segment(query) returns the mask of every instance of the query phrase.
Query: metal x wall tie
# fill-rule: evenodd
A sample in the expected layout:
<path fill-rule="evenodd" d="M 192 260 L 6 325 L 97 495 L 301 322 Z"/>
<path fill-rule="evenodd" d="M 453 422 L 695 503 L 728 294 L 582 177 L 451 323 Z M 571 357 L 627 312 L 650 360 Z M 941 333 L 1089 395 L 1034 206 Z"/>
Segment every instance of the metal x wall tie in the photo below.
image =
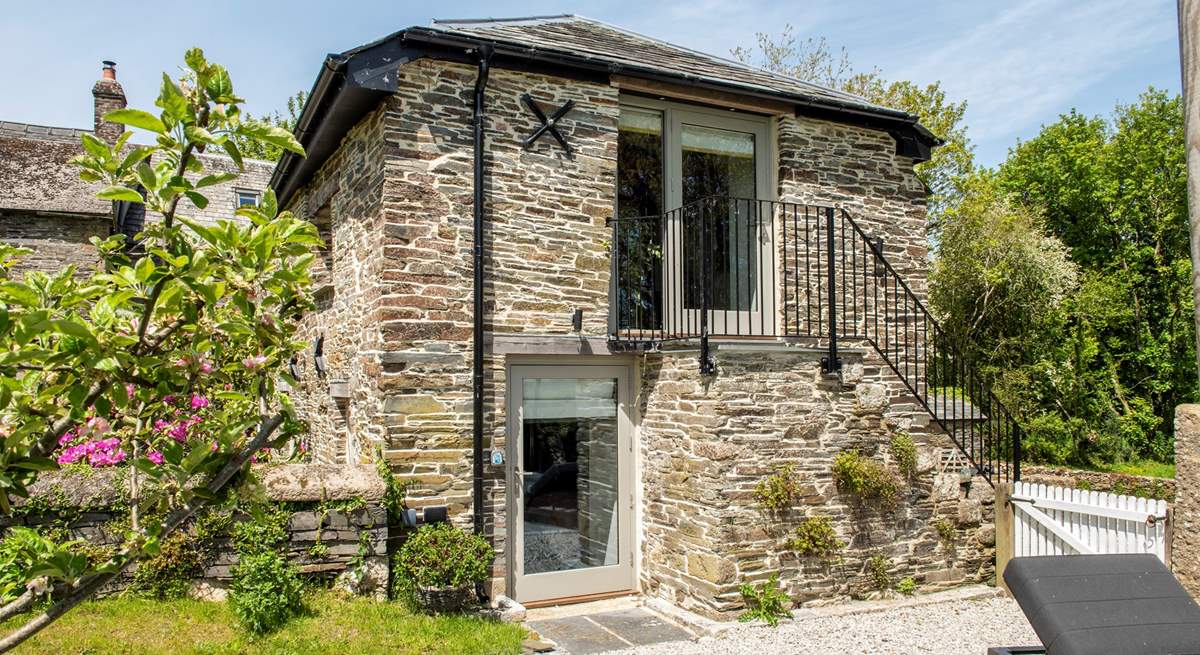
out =
<path fill-rule="evenodd" d="M 540 138 L 548 132 L 559 144 L 569 156 L 573 155 L 572 149 L 558 129 L 558 121 L 574 108 L 574 100 L 568 100 L 549 117 L 543 111 L 534 100 L 530 94 L 526 93 L 522 95 L 523 102 L 542 123 L 531 135 L 524 140 L 523 147 L 527 150 Z"/>

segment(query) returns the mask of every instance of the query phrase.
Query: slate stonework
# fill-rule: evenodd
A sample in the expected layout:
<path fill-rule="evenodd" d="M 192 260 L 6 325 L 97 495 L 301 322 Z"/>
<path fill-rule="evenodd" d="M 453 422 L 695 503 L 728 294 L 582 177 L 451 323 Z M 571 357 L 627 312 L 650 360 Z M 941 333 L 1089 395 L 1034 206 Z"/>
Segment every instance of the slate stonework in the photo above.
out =
<path fill-rule="evenodd" d="M 642 589 L 713 616 L 727 616 L 741 607 L 736 585 L 780 570 L 797 599 L 816 601 L 862 594 L 862 562 L 876 553 L 888 557 L 895 579 L 910 575 L 928 587 L 989 579 L 990 488 L 983 479 L 964 480 L 946 437 L 932 433 L 914 401 L 875 357 L 851 356 L 849 385 L 821 379 L 815 352 L 757 353 L 724 350 L 716 379 L 701 381 L 694 353 L 639 356 L 641 509 Z M 295 398 L 307 416 L 317 461 L 368 461 L 379 448 L 398 475 L 413 482 L 411 506 L 447 505 L 456 524 L 471 524 L 471 344 L 472 150 L 471 97 L 476 70 L 468 65 L 419 59 L 398 69 L 397 91 L 347 135 L 337 152 L 291 201 L 293 210 L 323 226 L 332 242 L 329 281 L 306 336 L 323 335 L 327 376 L 317 377 L 310 352 L 299 363 L 304 381 Z M 609 230 L 604 224 L 613 207 L 618 91 L 606 85 L 497 69 L 487 90 L 487 245 L 486 328 L 489 334 L 572 335 L 572 310 L 584 311 L 582 336 L 604 336 L 609 316 Z M 924 191 L 908 158 L 895 155 L 895 141 L 885 133 L 785 115 L 777 120 L 780 200 L 842 205 L 873 232 L 885 237 L 885 253 L 923 298 L 926 261 Z M 798 463 L 808 492 L 800 514 L 833 513 L 839 533 L 853 542 L 838 573 L 779 554 L 780 535 L 764 524 L 750 497 L 757 480 L 783 458 Z M 829 480 L 829 465 L 839 449 L 853 444 L 886 455 L 887 436 L 900 428 L 914 434 L 921 446 L 923 472 L 896 513 L 857 517 Z M 485 473 L 485 527 L 497 550 L 491 591 L 506 591 L 507 531 L 504 467 L 488 466 Z M 548 139 L 525 151 L 520 141 L 539 124 L 519 102 L 526 91 L 549 108 L 572 98 L 578 107 L 560 125 L 577 154 L 570 159 Z M 486 358 L 486 448 L 505 449 L 506 366 L 525 360 L 489 352 Z M 957 526 L 954 553 L 942 545 L 933 524 L 943 517 Z M 593 357 L 596 362 L 632 363 L 624 357 Z"/>
<path fill-rule="evenodd" d="M 642 368 L 641 431 L 643 509 L 643 590 L 713 618 L 742 607 L 739 584 L 762 582 L 778 571 L 791 596 L 799 602 L 826 601 L 872 593 L 864 566 L 876 554 L 887 559 L 893 582 L 911 575 L 922 588 L 989 580 L 992 569 L 994 534 L 985 521 L 992 500 L 991 489 L 981 478 L 964 487 L 958 472 L 943 463 L 944 437 L 908 428 L 918 445 L 920 466 L 917 477 L 903 487 L 896 510 L 880 509 L 839 492 L 832 478 L 832 461 L 839 452 L 850 448 L 895 466 L 888 443 L 908 418 L 892 412 L 890 403 L 873 401 L 884 377 L 878 362 L 854 353 L 845 354 L 846 365 L 862 375 L 846 382 L 820 374 L 820 351 L 796 349 L 765 353 L 732 350 L 718 354 L 719 375 L 707 380 L 698 376 L 698 362 L 692 352 L 648 358 Z M 833 558 L 799 558 L 783 545 L 803 517 L 827 516 L 847 548 Z M 801 496 L 795 508 L 779 514 L 763 511 L 752 495 L 759 482 L 786 464 L 793 464 Z M 953 542 L 943 543 L 936 526 L 943 519 L 957 530 Z"/>

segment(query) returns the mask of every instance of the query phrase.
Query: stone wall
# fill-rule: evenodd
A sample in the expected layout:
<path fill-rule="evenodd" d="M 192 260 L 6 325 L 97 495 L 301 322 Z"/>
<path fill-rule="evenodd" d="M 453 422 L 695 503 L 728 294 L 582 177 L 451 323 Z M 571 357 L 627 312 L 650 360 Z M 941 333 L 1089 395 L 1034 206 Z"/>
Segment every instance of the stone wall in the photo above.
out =
<path fill-rule="evenodd" d="M 1200 405 L 1187 404 L 1176 407 L 1175 417 L 1175 457 L 1177 486 L 1172 518 L 1171 566 L 1176 576 L 1193 597 L 1200 598 Z"/>
<path fill-rule="evenodd" d="M 1092 471 L 1023 464 L 1021 480 L 1024 482 L 1045 484 L 1069 488 L 1136 496 L 1173 501 L 1176 495 L 1176 480 L 1172 479 L 1098 471 Z"/>
<path fill-rule="evenodd" d="M 714 618 L 743 607 L 738 585 L 765 581 L 771 573 L 779 573 L 792 598 L 802 603 L 868 595 L 872 590 L 865 568 L 868 558 L 882 555 L 894 583 L 909 575 L 924 589 L 966 582 L 986 582 L 993 574 L 994 531 L 991 527 L 991 488 L 982 478 L 965 482 L 943 456 L 950 444 L 943 436 L 922 431 L 908 416 L 895 412 L 885 393 L 880 363 L 853 351 L 845 354 L 847 373 L 844 382 L 820 374 L 820 351 L 795 349 L 770 352 L 718 351 L 718 375 L 711 379 L 700 378 L 695 353 L 649 357 L 642 368 L 641 429 L 643 554 L 642 577 L 644 591 Z M 848 448 L 891 463 L 890 435 L 903 429 L 918 443 L 919 469 L 916 479 L 903 487 L 896 510 L 878 509 L 839 492 L 832 478 L 832 459 Z M 803 517 L 828 516 L 847 548 L 831 559 L 798 557 L 782 546 Z M 801 491 L 796 507 L 779 515 L 764 511 L 752 496 L 759 482 L 789 463 L 794 467 Z M 942 520 L 954 527 L 954 539 L 945 541 L 937 528 Z"/>
<path fill-rule="evenodd" d="M 333 303 L 315 316 L 312 333 L 323 332 L 330 380 L 345 380 L 349 398 L 343 419 L 334 415 L 325 382 L 308 375 L 311 364 L 305 361 L 304 403 L 314 430 L 314 454 L 319 461 L 362 460 L 381 447 L 397 473 L 416 483 L 409 496 L 413 506 L 447 505 L 458 523 L 467 523 L 471 501 L 472 153 L 471 103 L 475 72 L 472 66 L 421 60 L 400 68 L 397 91 L 345 138 L 338 152 L 291 203 L 303 215 L 314 220 L 328 202 L 333 243 Z M 610 87 L 497 69 L 488 84 L 487 331 L 570 334 L 573 309 L 583 309 L 585 334 L 600 335 L 606 332 L 608 295 L 607 218 L 613 204 L 618 92 Z M 525 91 L 548 105 L 574 98 L 579 107 L 560 127 L 577 152 L 569 159 L 547 140 L 526 151 L 519 144 L 537 122 L 519 100 Z M 496 448 L 503 448 L 503 357 L 488 357 L 488 429 Z M 488 467 L 489 530 L 503 554 L 503 467 Z M 344 423 L 341 433 L 321 427 Z M 502 581 L 505 569 L 499 564 L 494 576 Z"/>
<path fill-rule="evenodd" d="M 51 274 L 57 273 L 69 265 L 75 265 L 81 273 L 92 271 L 99 263 L 98 251 L 90 242 L 91 237 L 108 238 L 112 219 L 107 216 L 83 216 L 47 214 L 6 210 L 0 210 L 0 240 L 14 246 L 30 249 L 31 253 L 22 257 L 13 270 L 19 276 L 23 271 L 36 270 Z"/>
<path fill-rule="evenodd" d="M 388 554 L 389 527 L 387 513 L 380 504 L 385 488 L 371 467 L 303 465 L 266 466 L 260 470 L 268 497 L 288 508 L 288 538 L 281 550 L 304 576 L 336 580 L 338 585 L 354 593 L 386 598 L 389 577 Z M 30 490 L 30 499 L 17 499 L 12 513 L 0 517 L 0 538 L 12 526 L 26 526 L 59 533 L 64 538 L 84 540 L 92 552 L 120 544 L 129 519 L 128 470 L 121 468 L 89 470 L 66 469 L 42 474 Z M 203 574 L 193 581 L 193 592 L 202 597 L 220 599 L 231 581 L 238 557 L 228 535 L 215 538 L 210 559 L 204 565 Z M 107 590 L 116 591 L 128 585 L 133 579 L 133 569 Z M 251 520 L 247 515 L 235 515 L 234 520 Z"/>

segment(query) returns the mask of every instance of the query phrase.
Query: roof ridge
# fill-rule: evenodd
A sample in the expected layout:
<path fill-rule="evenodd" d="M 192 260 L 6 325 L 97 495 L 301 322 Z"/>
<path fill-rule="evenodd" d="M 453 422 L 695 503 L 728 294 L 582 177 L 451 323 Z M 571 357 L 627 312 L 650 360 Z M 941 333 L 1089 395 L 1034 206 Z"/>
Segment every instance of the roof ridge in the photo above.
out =
<path fill-rule="evenodd" d="M 565 13 L 560 14 L 534 15 L 530 16 L 497 18 L 493 17 L 472 19 L 432 19 L 431 24 L 436 25 L 452 25 L 457 26 L 493 24 L 498 23 L 510 24 L 517 23 L 532 23 L 551 22 L 566 19 L 572 20 L 584 18 L 574 14 Z"/>
<path fill-rule="evenodd" d="M 655 42 L 678 50 L 691 53 L 744 69 L 784 80 L 801 84 L 844 95 L 872 104 L 871 101 L 862 96 L 812 82 L 764 68 L 755 66 L 739 60 L 716 55 L 675 43 L 600 20 L 574 14 L 574 18 L 600 25 L 618 32 Z"/>
<path fill-rule="evenodd" d="M 559 14 L 551 15 L 503 18 L 467 19 L 436 19 L 432 21 L 433 25 L 450 31 L 480 27 L 507 25 L 536 25 L 545 23 L 578 21 L 590 23 L 627 36 L 652 42 L 677 51 L 687 53 L 719 63 L 779 80 L 822 91 L 844 99 L 869 106 L 884 107 L 862 96 L 839 89 L 833 88 L 729 58 L 685 46 L 601 20 L 577 14 Z"/>
<path fill-rule="evenodd" d="M 78 137 L 82 134 L 93 134 L 92 130 L 71 127 L 47 125 L 5 120 L 0 120 L 0 135 L 19 138 L 23 137 L 38 140 L 56 140 L 73 139 Z"/>

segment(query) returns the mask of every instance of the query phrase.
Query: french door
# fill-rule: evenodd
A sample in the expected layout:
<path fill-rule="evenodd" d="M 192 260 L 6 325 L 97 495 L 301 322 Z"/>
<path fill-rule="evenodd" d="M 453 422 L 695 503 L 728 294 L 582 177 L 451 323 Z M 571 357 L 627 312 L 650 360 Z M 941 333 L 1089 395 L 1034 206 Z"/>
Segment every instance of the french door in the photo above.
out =
<path fill-rule="evenodd" d="M 607 365 L 516 366 L 509 370 L 509 474 L 514 598 L 527 602 L 629 590 L 634 589 L 631 424 L 629 417 L 629 368 Z"/>
<path fill-rule="evenodd" d="M 694 333 L 700 323 L 700 311 L 707 304 L 710 334 L 762 334 L 774 311 L 774 244 L 770 204 L 755 201 L 770 198 L 770 133 L 768 119 L 640 99 L 622 105 L 618 153 L 618 216 L 627 217 L 666 212 L 666 222 L 653 231 L 647 223 L 625 223 L 624 229 L 638 233 L 622 239 L 623 266 L 641 266 L 632 272 L 627 268 L 620 277 L 627 289 L 617 288 L 622 313 L 617 326 L 677 333 Z"/>

